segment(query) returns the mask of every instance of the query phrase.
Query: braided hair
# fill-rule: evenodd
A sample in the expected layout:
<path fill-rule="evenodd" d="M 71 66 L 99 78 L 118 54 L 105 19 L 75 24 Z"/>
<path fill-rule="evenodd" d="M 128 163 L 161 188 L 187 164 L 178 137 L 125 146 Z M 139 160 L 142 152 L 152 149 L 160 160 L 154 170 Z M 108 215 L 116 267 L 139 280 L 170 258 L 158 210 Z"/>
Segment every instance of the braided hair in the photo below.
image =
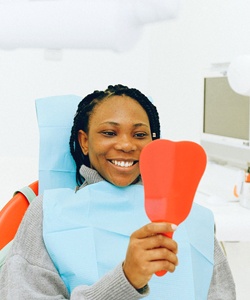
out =
<path fill-rule="evenodd" d="M 75 161 L 76 165 L 76 181 L 78 185 L 82 184 L 84 180 L 78 171 L 83 164 L 90 167 L 90 163 L 88 155 L 84 155 L 78 140 L 78 134 L 79 130 L 84 130 L 82 131 L 88 132 L 89 119 L 96 105 L 100 104 L 103 100 L 113 96 L 121 96 L 125 95 L 137 101 L 142 107 L 146 112 L 149 119 L 150 127 L 153 140 L 160 138 L 160 128 L 159 117 L 158 112 L 156 108 L 148 98 L 138 90 L 134 88 L 129 88 L 120 84 L 112 86 L 113 85 L 109 85 L 105 91 L 95 91 L 84 98 L 78 105 L 77 111 L 75 115 L 73 125 L 71 130 L 70 145 L 70 151 L 72 156 Z"/>

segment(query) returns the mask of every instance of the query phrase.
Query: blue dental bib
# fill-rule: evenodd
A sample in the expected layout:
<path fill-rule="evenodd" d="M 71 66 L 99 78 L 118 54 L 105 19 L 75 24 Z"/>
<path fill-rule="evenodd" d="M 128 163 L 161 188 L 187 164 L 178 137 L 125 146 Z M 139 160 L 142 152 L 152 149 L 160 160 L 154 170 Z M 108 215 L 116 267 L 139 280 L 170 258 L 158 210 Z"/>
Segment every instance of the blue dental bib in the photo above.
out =
<path fill-rule="evenodd" d="M 76 287 L 80 285 L 92 285 L 108 272 L 116 267 L 125 257 L 130 235 L 136 230 L 150 222 L 145 212 L 144 205 L 144 196 L 143 185 L 133 185 L 126 187 L 117 187 L 105 181 L 103 181 L 85 187 L 76 192 L 68 188 L 46 190 L 44 194 L 44 204 L 43 236 L 47 250 L 59 273 L 70 293 Z M 149 283 L 151 293 L 144 299 L 199 300 L 206 300 L 213 272 L 214 242 L 214 224 L 212 214 L 206 209 L 194 203 L 188 218 L 183 223 L 179 225 L 173 237 L 178 242 L 178 254 L 179 264 L 174 273 L 168 273 L 161 277 L 153 276 Z"/>

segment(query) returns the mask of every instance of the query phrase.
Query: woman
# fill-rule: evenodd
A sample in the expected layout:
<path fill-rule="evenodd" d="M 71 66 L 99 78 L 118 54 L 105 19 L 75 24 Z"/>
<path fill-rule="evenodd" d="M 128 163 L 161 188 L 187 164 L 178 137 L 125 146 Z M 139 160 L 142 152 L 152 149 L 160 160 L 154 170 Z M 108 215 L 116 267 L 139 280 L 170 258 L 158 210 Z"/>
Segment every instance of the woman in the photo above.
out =
<path fill-rule="evenodd" d="M 178 268 L 178 246 L 176 242 L 160 233 L 178 231 L 174 224 L 162 223 L 144 223 L 143 213 L 139 207 L 140 213 L 133 218 L 129 217 L 138 208 L 130 208 L 141 194 L 142 185 L 139 168 L 139 159 L 142 148 L 153 140 L 160 138 L 160 126 L 157 110 L 147 97 L 137 90 L 120 85 L 110 86 L 104 91 L 97 91 L 87 96 L 80 102 L 75 116 L 70 139 L 70 151 L 76 163 L 76 178 L 79 189 L 76 193 L 65 190 L 46 191 L 44 196 L 39 196 L 30 206 L 17 233 L 11 252 L 2 269 L 0 283 L 1 299 L 93 299 L 97 300 L 124 299 L 140 299 L 144 297 L 151 299 L 190 299 L 185 297 L 189 291 L 178 291 L 185 296 L 178 298 L 169 292 L 169 287 L 164 291 L 165 285 L 170 279 L 167 274 L 161 278 L 155 278 L 154 273 L 163 270 L 174 274 Z M 233 279 L 227 262 L 216 240 L 214 247 L 214 264 L 209 282 L 208 299 L 235 299 L 235 291 Z M 123 208 L 121 199 L 124 194 L 128 195 Z M 128 231 L 131 235 L 128 242 L 123 231 Z M 110 222 L 104 218 L 107 214 L 114 221 Z M 119 227 L 119 223 L 125 228 L 114 230 L 114 226 Z M 156 280 L 156 290 L 151 289 Z M 109 213 L 115 207 L 117 213 Z M 178 278 L 172 284 L 178 286 Z M 101 242 L 92 240 L 93 236 Z M 162 290 L 164 294 L 156 294 Z M 92 269 L 96 267 L 97 273 Z M 90 225 L 91 221 L 96 223 Z M 87 239 L 81 243 L 82 239 Z"/>

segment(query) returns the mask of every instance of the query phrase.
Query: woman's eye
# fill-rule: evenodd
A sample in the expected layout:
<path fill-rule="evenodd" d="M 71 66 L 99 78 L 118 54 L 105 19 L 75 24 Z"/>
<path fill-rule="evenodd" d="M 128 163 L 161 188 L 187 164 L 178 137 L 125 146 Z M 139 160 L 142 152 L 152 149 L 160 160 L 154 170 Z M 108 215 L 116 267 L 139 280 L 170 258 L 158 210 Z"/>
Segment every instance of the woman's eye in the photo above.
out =
<path fill-rule="evenodd" d="M 143 138 L 147 136 L 148 136 L 148 134 L 144 132 L 138 132 L 140 133 L 136 133 L 135 136 L 137 138 Z"/>
<path fill-rule="evenodd" d="M 103 131 L 102 134 L 106 136 L 113 137 L 111 136 L 115 136 L 115 132 L 111 131 Z"/>

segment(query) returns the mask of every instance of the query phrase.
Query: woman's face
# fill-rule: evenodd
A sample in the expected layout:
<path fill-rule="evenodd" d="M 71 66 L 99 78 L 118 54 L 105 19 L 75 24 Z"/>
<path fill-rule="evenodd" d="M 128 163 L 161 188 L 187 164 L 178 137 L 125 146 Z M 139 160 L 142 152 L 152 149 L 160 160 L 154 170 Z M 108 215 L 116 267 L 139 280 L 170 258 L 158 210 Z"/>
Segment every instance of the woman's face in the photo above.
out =
<path fill-rule="evenodd" d="M 95 107 L 89 120 L 89 129 L 87 133 L 81 130 L 79 132 L 79 141 L 84 155 L 88 154 L 92 168 L 96 170 L 106 180 L 117 186 L 127 186 L 134 182 L 138 177 L 140 173 L 139 166 L 139 158 L 141 151 L 145 145 L 152 141 L 149 120 L 147 114 L 140 104 L 131 98 L 126 96 L 112 96 L 99 104 Z"/>

